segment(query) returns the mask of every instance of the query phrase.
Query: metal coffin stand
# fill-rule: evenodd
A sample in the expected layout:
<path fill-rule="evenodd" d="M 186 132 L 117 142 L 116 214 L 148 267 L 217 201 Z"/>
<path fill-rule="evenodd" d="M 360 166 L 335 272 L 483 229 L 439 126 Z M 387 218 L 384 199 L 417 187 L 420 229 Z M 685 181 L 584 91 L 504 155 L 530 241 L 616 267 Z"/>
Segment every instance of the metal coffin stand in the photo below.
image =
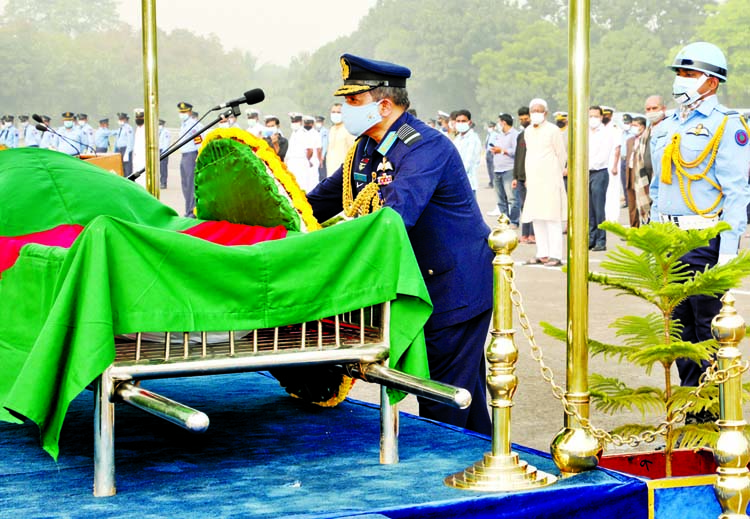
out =
<path fill-rule="evenodd" d="M 240 332 L 160 333 L 158 341 L 146 341 L 147 334 L 139 333 L 131 338 L 117 341 L 116 360 L 95 382 L 94 481 L 94 495 L 100 497 L 116 494 L 114 450 L 114 402 L 124 402 L 195 432 L 205 432 L 210 422 L 204 413 L 137 386 L 139 380 L 247 372 L 281 368 L 322 365 L 337 365 L 347 375 L 380 385 L 380 463 L 388 464 L 398 463 L 398 408 L 389 403 L 386 387 L 400 390 L 460 408 L 466 408 L 471 402 L 469 391 L 413 376 L 388 368 L 390 303 L 384 304 L 316 321 L 275 328 Z"/>

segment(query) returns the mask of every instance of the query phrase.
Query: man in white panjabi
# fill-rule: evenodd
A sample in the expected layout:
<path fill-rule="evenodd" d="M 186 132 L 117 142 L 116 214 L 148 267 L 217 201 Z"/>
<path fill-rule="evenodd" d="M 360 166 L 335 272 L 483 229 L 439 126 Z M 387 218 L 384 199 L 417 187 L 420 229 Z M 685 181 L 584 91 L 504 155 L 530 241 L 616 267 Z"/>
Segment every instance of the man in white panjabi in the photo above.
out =
<path fill-rule="evenodd" d="M 547 103 L 542 99 L 532 99 L 529 105 L 531 125 L 525 129 L 526 152 L 525 166 L 527 194 L 521 220 L 523 222 L 533 222 L 536 239 L 537 255 L 526 264 L 538 264 L 551 267 L 558 267 L 562 265 L 563 249 L 563 221 L 567 220 L 567 199 L 563 179 L 563 173 L 567 158 L 567 154 L 562 134 L 557 126 L 546 120 L 547 112 Z"/>

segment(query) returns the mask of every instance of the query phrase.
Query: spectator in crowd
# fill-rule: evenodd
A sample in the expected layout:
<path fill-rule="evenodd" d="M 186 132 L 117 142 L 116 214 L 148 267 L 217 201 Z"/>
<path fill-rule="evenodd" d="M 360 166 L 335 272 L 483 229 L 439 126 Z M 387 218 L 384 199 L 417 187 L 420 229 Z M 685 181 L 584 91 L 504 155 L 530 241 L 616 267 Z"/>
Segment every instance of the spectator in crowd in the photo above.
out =
<path fill-rule="evenodd" d="M 331 176 L 342 164 L 348 152 L 354 144 L 355 139 L 353 135 L 347 131 L 342 121 L 342 103 L 334 103 L 330 110 L 330 116 L 332 125 L 329 131 L 329 138 L 328 149 L 326 157 L 326 166 L 327 176 Z"/>
<path fill-rule="evenodd" d="M 320 182 L 327 176 L 325 163 L 329 144 L 329 129 L 325 127 L 325 117 L 321 115 L 317 115 L 315 118 L 314 128 L 319 133 L 321 142 L 321 157 L 318 171 L 319 177 L 318 176 Z"/>
<path fill-rule="evenodd" d="M 563 171 L 567 158 L 561 133 L 555 125 L 546 120 L 547 112 L 547 104 L 543 99 L 535 98 L 529 104 L 531 124 L 524 132 L 526 147 L 526 158 L 525 162 L 527 189 L 527 194 L 522 217 L 522 221 L 533 221 L 536 238 L 536 256 L 526 263 L 555 267 L 562 266 L 563 248 L 562 231 L 563 222 L 567 217 L 567 198 L 563 182 Z"/>
<path fill-rule="evenodd" d="M 526 171 L 525 167 L 526 155 L 525 130 L 531 124 L 529 108 L 524 106 L 519 108 L 517 112 L 519 123 L 521 129 L 517 137 L 516 152 L 514 159 L 513 174 L 513 181 L 512 185 L 521 214 L 525 204 L 527 192 L 526 185 Z M 521 221 L 521 243 L 535 244 L 536 242 L 532 223 Z"/>
<path fill-rule="evenodd" d="M 470 185 L 475 196 L 477 188 L 478 179 L 477 178 L 483 149 L 480 139 L 472 127 L 471 114 L 467 109 L 456 110 L 456 136 L 453 142 L 460 154 Z"/>
<path fill-rule="evenodd" d="M 493 183 L 497 198 L 497 209 L 488 213 L 489 216 L 496 216 L 504 213 L 510 220 L 512 226 L 517 227 L 519 220 L 519 205 L 512 186 L 513 178 L 513 169 L 518 135 L 518 131 L 513 126 L 513 119 L 510 114 L 502 113 L 498 115 L 498 128 L 489 144 L 493 155 Z"/>
<path fill-rule="evenodd" d="M 99 128 L 94 133 L 94 145 L 97 153 L 106 153 L 109 151 L 110 141 L 110 137 L 116 133 L 109 129 L 109 118 L 104 118 L 99 120 Z"/>
<path fill-rule="evenodd" d="M 598 227 L 605 219 L 605 212 L 606 194 L 610 179 L 610 168 L 613 152 L 616 145 L 615 134 L 607 129 L 603 123 L 603 112 L 601 106 L 595 105 L 589 108 L 589 248 L 593 251 L 606 251 L 606 232 Z"/>
<path fill-rule="evenodd" d="M 279 129 L 280 121 L 275 115 L 267 115 L 264 120 L 266 125 L 263 129 L 263 138 L 274 150 L 281 160 L 284 161 L 286 156 L 289 144 L 288 139 L 282 135 Z"/>
<path fill-rule="evenodd" d="M 630 227 L 640 227 L 641 222 L 648 223 L 648 213 L 650 209 L 650 201 L 648 191 L 648 177 L 643 171 L 643 154 L 644 150 L 643 139 L 647 123 L 645 118 L 641 116 L 632 118 L 630 131 L 631 137 L 626 141 L 625 148 L 624 178 L 626 179 L 625 189 Z"/>

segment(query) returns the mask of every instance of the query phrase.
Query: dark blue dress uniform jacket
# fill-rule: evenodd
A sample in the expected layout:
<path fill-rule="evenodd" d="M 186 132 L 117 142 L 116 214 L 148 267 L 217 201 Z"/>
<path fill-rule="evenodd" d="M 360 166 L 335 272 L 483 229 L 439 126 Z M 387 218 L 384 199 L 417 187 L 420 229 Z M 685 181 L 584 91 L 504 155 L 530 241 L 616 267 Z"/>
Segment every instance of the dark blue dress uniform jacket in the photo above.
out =
<path fill-rule="evenodd" d="M 399 213 L 404 221 L 414 252 L 433 303 L 433 313 L 426 326 L 427 331 L 436 330 L 469 320 L 492 307 L 492 253 L 487 241 L 490 230 L 484 222 L 457 150 L 447 137 L 405 112 L 391 127 L 383 139 L 384 144 L 390 132 L 396 132 L 399 136 L 387 150 L 381 150 L 394 170 L 385 172 L 393 177 L 391 182 L 379 187 L 384 204 Z M 335 173 L 321 182 L 308 196 L 316 218 L 322 222 L 342 212 L 342 166 Z M 352 179 L 355 195 L 372 179 L 372 174 L 383 175 L 376 170 L 385 157 L 377 149 L 379 144 L 364 135 L 358 142 L 351 173 L 368 180 L 363 182 Z"/>

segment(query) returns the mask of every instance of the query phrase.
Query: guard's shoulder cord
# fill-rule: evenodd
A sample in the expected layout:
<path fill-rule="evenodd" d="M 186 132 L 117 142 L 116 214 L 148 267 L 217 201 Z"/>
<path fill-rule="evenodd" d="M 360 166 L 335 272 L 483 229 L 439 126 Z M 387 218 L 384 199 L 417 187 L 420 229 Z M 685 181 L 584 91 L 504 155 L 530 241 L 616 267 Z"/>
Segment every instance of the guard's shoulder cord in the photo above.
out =
<path fill-rule="evenodd" d="M 709 218 L 717 215 L 711 213 L 719 204 L 723 196 L 723 192 L 720 185 L 707 176 L 715 161 L 718 150 L 729 116 L 726 115 L 714 135 L 708 142 L 706 147 L 697 158 L 691 161 L 685 161 L 682 157 L 680 150 L 681 136 L 679 132 L 673 135 L 670 143 L 666 146 L 662 160 L 661 182 L 672 185 L 672 164 L 679 182 L 681 195 L 687 207 L 697 214 Z M 692 182 L 704 180 L 720 192 L 715 201 L 708 207 L 704 209 L 698 208 L 692 195 Z M 688 170 L 697 168 L 710 154 L 710 158 L 702 172 L 695 174 L 690 174 Z"/>
<path fill-rule="evenodd" d="M 379 187 L 374 178 L 355 198 L 353 197 L 352 176 L 352 169 L 356 150 L 361 138 L 358 138 L 348 152 L 343 164 L 342 187 L 342 204 L 344 212 L 347 217 L 353 217 L 356 215 L 365 215 L 376 211 L 382 207 L 379 195 Z"/>

